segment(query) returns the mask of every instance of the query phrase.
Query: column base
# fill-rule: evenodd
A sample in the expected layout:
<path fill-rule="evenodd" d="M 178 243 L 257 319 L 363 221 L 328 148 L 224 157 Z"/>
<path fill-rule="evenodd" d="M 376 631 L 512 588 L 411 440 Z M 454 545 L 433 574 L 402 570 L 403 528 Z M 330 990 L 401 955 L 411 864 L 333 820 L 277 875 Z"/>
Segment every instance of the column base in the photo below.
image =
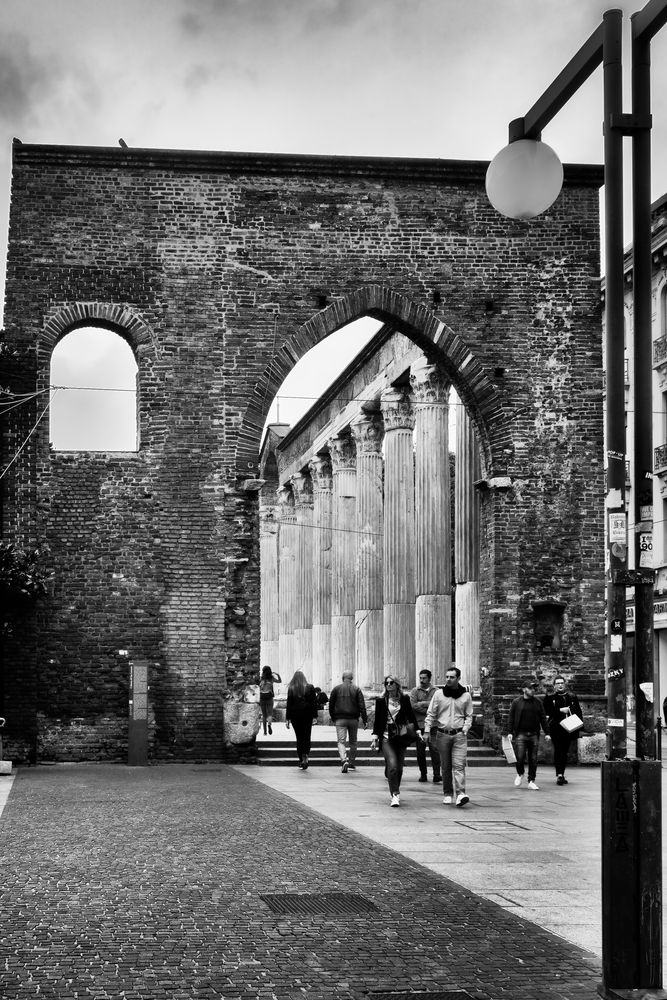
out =
<path fill-rule="evenodd" d="M 434 683 L 440 682 L 444 684 L 446 670 L 451 664 L 451 595 L 421 595 L 416 598 L 415 611 L 415 626 L 416 632 L 415 643 L 416 669 L 417 677 L 423 668 L 432 671 Z"/>
<path fill-rule="evenodd" d="M 357 685 L 365 689 L 381 690 L 384 673 L 383 640 L 383 609 L 368 609 L 355 612 L 356 656 L 356 673 L 355 678 Z"/>

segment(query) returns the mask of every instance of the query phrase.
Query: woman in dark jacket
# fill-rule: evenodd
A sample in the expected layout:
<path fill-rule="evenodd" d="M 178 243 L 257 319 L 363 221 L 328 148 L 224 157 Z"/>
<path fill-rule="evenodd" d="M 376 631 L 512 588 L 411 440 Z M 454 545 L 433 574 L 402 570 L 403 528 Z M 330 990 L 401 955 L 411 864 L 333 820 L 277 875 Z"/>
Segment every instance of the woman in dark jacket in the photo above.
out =
<path fill-rule="evenodd" d="M 400 785 L 408 742 L 405 737 L 407 724 L 416 725 L 416 720 L 409 696 L 402 693 L 400 685 L 394 677 L 387 675 L 384 680 L 385 696 L 375 699 L 375 717 L 371 747 L 382 751 L 385 761 L 385 775 L 388 782 L 391 799 L 390 806 L 395 807 L 400 806 Z"/>
<path fill-rule="evenodd" d="M 296 739 L 296 748 L 299 761 L 299 767 L 304 770 L 308 768 L 308 757 L 311 747 L 311 733 L 313 721 L 317 716 L 317 709 L 316 694 L 314 686 L 308 683 L 303 672 L 296 670 L 290 682 L 287 693 L 286 710 L 286 724 L 287 728 L 292 725 Z"/>

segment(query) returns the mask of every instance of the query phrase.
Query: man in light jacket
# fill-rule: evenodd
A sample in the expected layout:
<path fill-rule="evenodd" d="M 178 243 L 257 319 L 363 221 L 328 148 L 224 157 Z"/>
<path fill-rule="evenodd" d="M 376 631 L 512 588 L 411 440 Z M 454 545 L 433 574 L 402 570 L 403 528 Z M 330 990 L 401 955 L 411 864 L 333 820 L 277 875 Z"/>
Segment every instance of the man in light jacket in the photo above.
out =
<path fill-rule="evenodd" d="M 465 790 L 466 778 L 467 734 L 471 727 L 473 716 L 473 707 L 472 698 L 468 690 L 460 684 L 461 670 L 456 667 L 450 667 L 446 673 L 446 686 L 436 691 L 430 703 L 426 714 L 423 737 L 425 741 L 434 736 L 438 753 L 440 757 L 443 788 L 443 803 L 449 805 L 454 799 L 456 807 L 462 807 L 470 800 Z"/>
<path fill-rule="evenodd" d="M 367 722 L 367 711 L 363 693 L 353 682 L 353 674 L 350 670 L 342 673 L 342 683 L 333 688 L 329 697 L 329 713 L 336 729 L 339 756 L 341 761 L 341 769 L 343 773 L 356 769 L 355 765 L 359 719 L 363 720 L 365 729 Z M 346 742 L 349 737 L 349 752 L 346 748 Z"/>

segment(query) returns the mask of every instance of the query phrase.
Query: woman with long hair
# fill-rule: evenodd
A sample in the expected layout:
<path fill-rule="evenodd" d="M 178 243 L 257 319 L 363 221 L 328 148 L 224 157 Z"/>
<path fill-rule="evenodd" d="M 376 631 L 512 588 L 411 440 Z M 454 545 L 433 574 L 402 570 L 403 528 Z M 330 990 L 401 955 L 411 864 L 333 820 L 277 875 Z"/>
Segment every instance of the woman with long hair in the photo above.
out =
<path fill-rule="evenodd" d="M 272 728 L 274 700 L 274 683 L 281 683 L 280 675 L 274 672 L 270 666 L 266 665 L 262 669 L 259 685 L 259 691 L 260 707 L 262 716 L 263 732 L 266 736 L 267 730 L 270 736 L 272 733 Z"/>
<path fill-rule="evenodd" d="M 385 772 L 391 798 L 390 804 L 393 808 L 400 806 L 400 786 L 407 747 L 416 733 L 416 720 L 409 696 L 403 693 L 399 683 L 391 674 L 384 677 L 384 695 L 375 699 L 375 717 L 371 747 L 375 750 L 380 749 L 385 759 Z"/>
<path fill-rule="evenodd" d="M 286 725 L 288 729 L 291 723 L 296 739 L 296 750 L 300 769 L 307 770 L 309 763 L 308 757 L 311 747 L 311 733 L 313 721 L 317 716 L 317 707 L 315 687 L 307 681 L 302 671 L 296 670 L 288 686 L 286 706 Z"/>

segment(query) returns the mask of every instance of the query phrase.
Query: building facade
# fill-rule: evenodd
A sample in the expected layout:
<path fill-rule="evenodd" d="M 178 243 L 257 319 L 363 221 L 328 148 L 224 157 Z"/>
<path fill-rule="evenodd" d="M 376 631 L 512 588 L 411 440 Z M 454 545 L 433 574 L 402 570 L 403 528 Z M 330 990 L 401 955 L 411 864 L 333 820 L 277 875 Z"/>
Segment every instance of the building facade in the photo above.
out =
<path fill-rule="evenodd" d="M 565 670 L 592 708 L 604 697 L 602 388 L 597 167 L 570 166 L 557 205 L 539 219 L 523 224 L 500 217 L 485 198 L 485 163 L 22 145 L 15 141 L 6 283 L 4 388 L 13 395 L 2 430 L 2 535 L 21 548 L 43 547 L 51 581 L 47 597 L 18 614 L 3 650 L 2 691 L 6 752 L 15 759 L 124 759 L 130 720 L 145 725 L 149 759 L 231 759 L 254 738 L 244 699 L 260 668 L 260 558 L 271 543 L 260 534 L 259 458 L 262 430 L 272 398 L 295 363 L 325 337 L 363 315 L 377 318 L 421 351 L 426 367 L 381 387 L 378 411 L 358 414 L 291 475 L 280 524 L 286 556 L 274 570 L 274 591 L 286 574 L 294 594 L 317 593 L 320 603 L 311 621 L 304 601 L 278 607 L 281 664 L 327 642 L 338 667 L 363 654 L 368 671 L 381 629 L 384 660 L 410 663 L 417 606 L 428 636 L 448 636 L 440 610 L 448 586 L 426 557 L 431 528 L 408 517 L 418 507 L 437 512 L 448 472 L 439 464 L 436 484 L 421 469 L 412 486 L 396 470 L 408 468 L 414 434 L 421 435 L 421 462 L 442 430 L 429 402 L 441 383 L 451 384 L 465 407 L 479 447 L 479 667 L 487 733 L 495 740 L 525 672 L 546 679 L 556 670 Z M 69 332 L 94 326 L 113 331 L 130 345 L 137 363 L 137 449 L 129 452 L 62 452 L 50 448 L 47 415 L 52 350 Z M 379 608 L 377 543 L 358 550 L 358 582 L 347 580 L 349 533 L 332 531 L 361 517 L 365 540 L 382 538 L 384 592 Z M 333 525 L 317 566 L 302 547 L 310 518 Z M 383 437 L 384 507 L 378 509 L 378 435 Z M 331 559 L 331 593 L 312 582 Z M 146 681 L 137 698 L 130 679 Z"/>

